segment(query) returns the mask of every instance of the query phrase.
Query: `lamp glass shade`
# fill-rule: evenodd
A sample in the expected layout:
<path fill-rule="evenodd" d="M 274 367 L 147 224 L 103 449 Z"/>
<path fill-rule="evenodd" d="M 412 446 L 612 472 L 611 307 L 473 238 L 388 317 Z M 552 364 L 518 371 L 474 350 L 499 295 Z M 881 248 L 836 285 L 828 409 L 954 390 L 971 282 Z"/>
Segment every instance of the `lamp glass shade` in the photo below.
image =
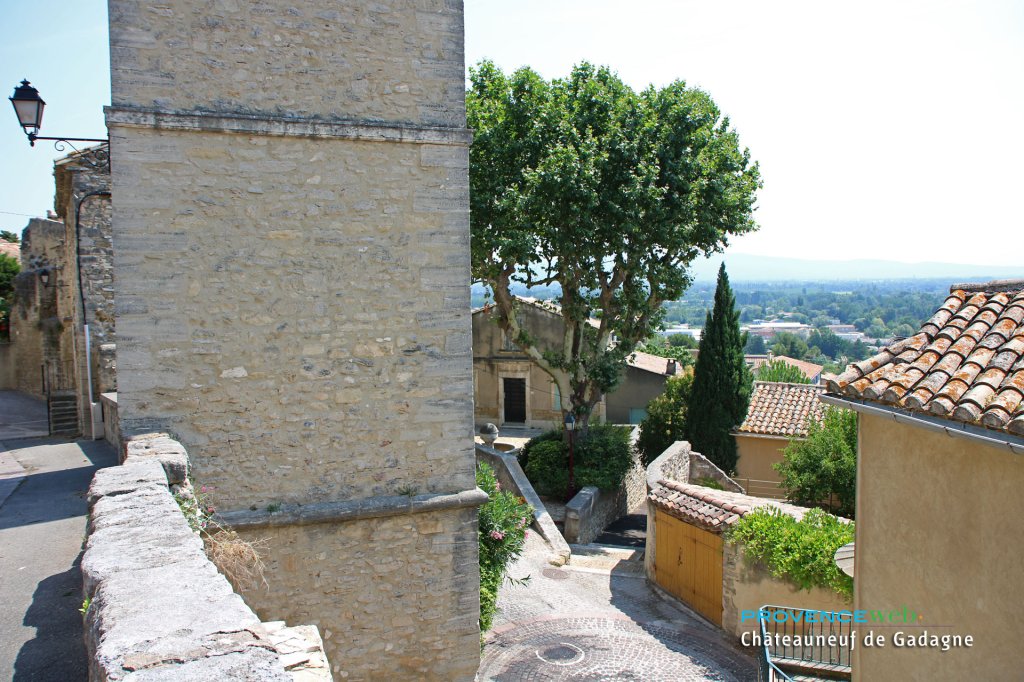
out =
<path fill-rule="evenodd" d="M 47 270 L 42 270 L 39 274 L 39 278 L 41 282 L 44 287 L 48 286 L 50 277 L 50 272 Z"/>
<path fill-rule="evenodd" d="M 570 430 L 574 430 L 575 426 L 575 422 L 576 420 L 574 415 L 570 412 L 567 412 L 564 421 L 566 428 Z"/>
<path fill-rule="evenodd" d="M 38 92 L 27 80 L 23 80 L 21 86 L 15 88 L 14 94 L 10 99 L 15 110 L 20 124 L 27 132 L 34 132 L 40 128 L 45 104 Z"/>

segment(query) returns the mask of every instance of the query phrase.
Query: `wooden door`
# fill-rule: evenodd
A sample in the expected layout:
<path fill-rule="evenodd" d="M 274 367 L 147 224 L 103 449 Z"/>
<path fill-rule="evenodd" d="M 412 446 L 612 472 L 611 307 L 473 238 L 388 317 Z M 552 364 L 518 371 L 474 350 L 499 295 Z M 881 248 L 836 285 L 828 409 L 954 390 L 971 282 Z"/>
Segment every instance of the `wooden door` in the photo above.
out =
<path fill-rule="evenodd" d="M 503 378 L 504 396 L 504 422 L 519 423 L 525 423 L 526 419 L 526 380 L 523 378 Z"/>
<path fill-rule="evenodd" d="M 655 572 L 656 582 L 669 593 L 677 597 L 714 623 L 720 626 L 722 622 L 722 541 L 720 536 L 684 522 L 658 509 L 656 513 Z"/>

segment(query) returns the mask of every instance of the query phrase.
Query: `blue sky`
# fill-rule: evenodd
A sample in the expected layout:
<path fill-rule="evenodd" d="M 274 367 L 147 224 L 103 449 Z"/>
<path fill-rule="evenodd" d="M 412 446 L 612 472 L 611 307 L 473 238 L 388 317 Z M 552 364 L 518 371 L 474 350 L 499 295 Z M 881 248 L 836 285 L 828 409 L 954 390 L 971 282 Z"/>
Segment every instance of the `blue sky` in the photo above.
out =
<path fill-rule="evenodd" d="M 710 91 L 761 165 L 764 184 L 756 216 L 762 230 L 736 240 L 731 251 L 811 259 L 864 258 L 910 261 L 940 261 L 1024 266 L 1024 223 L 1018 203 L 1024 184 L 1024 3 L 1005 1 L 950 2 L 942 0 L 841 3 L 738 0 L 691 2 L 687 0 L 518 0 L 514 3 L 466 0 L 466 55 L 469 65 L 487 56 L 507 70 L 528 64 L 549 78 L 566 75 L 573 64 L 584 59 L 610 66 L 635 88 L 681 79 Z M 105 2 L 98 0 L 38 0 L 30 6 L 11 0 L 0 0 L 0 23 L 9 28 L 0 47 L 0 81 L 9 96 L 21 77 L 30 79 L 48 103 L 42 134 L 104 137 L 101 107 L 110 101 Z M 21 230 L 30 215 L 41 215 L 53 204 L 52 161 L 58 154 L 41 142 L 30 150 L 8 104 L 0 117 L 0 229 Z"/>

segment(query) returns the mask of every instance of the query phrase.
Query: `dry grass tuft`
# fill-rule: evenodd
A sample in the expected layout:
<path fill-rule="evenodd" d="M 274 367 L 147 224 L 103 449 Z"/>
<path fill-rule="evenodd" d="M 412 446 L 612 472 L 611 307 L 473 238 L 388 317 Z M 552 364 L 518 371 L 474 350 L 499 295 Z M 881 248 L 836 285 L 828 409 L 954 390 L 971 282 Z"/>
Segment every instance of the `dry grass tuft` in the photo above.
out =
<path fill-rule="evenodd" d="M 220 528 L 215 532 L 204 536 L 207 556 L 227 579 L 237 591 L 245 591 L 262 586 L 269 587 L 264 575 L 265 567 L 260 551 L 266 550 L 267 539 L 249 540 L 242 539 L 234 530 Z"/>

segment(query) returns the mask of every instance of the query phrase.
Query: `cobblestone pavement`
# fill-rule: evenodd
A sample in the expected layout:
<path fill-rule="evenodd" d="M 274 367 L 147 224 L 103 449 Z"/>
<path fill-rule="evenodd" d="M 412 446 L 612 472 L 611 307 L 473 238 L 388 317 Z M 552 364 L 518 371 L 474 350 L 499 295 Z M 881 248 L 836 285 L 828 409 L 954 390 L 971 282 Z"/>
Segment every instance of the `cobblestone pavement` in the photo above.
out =
<path fill-rule="evenodd" d="M 627 562 L 611 568 L 590 568 L 602 563 L 584 560 L 559 569 L 545 563 L 551 552 L 538 535 L 532 532 L 523 556 L 509 570 L 513 578 L 530 578 L 525 586 L 506 583 L 500 592 L 494 629 L 487 635 L 478 679 L 508 682 L 523 680 L 704 680 L 743 681 L 756 679 L 756 663 L 716 629 L 690 611 L 657 593 L 646 581 L 636 562 Z"/>

